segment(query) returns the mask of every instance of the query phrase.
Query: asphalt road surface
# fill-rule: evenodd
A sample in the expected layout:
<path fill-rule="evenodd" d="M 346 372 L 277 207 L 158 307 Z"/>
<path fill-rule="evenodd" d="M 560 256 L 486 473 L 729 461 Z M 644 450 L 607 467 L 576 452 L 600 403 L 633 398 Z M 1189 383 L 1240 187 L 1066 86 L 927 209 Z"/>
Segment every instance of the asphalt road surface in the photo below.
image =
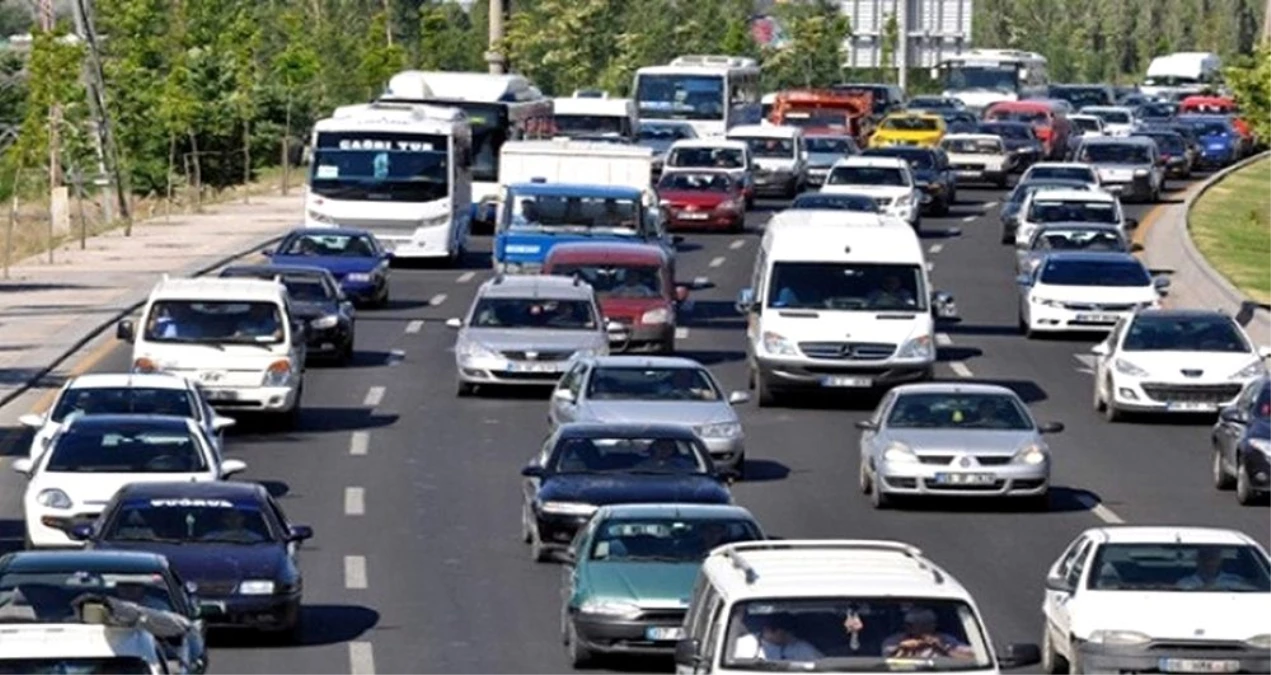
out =
<path fill-rule="evenodd" d="M 456 399 L 451 331 L 442 322 L 464 313 L 478 284 L 489 276 L 488 238 L 478 238 L 463 269 L 395 269 L 391 308 L 359 314 L 355 365 L 345 369 L 314 367 L 307 372 L 302 430 L 286 434 L 247 424 L 232 433 L 227 454 L 249 462 L 243 479 L 269 483 L 294 522 L 313 525 L 317 536 L 302 549 L 306 604 L 304 645 L 287 646 L 232 633 L 212 638 L 211 670 L 223 673 L 563 672 L 569 670 L 560 640 L 561 567 L 533 563 L 519 537 L 520 469 L 545 436 L 546 391 Z M 738 502 L 752 510 L 771 534 L 788 538 L 886 538 L 914 543 L 963 582 L 977 598 L 995 642 L 1040 641 L 1042 585 L 1047 566 L 1078 531 L 1103 523 L 1194 524 L 1237 528 L 1269 543 L 1267 508 L 1241 508 L 1230 493 L 1219 493 L 1209 485 L 1208 420 L 1144 420 L 1110 426 L 1092 412 L 1088 351 L 1095 337 L 1027 341 L 1018 335 L 1012 249 L 1000 244 L 996 206 L 1003 192 L 965 189 L 949 217 L 923 219 L 934 285 L 955 295 L 962 319 L 942 329 L 937 378 L 1005 383 L 1021 394 L 1039 419 L 1065 422 L 1068 430 L 1049 439 L 1055 456 L 1053 507 L 1049 513 L 1014 512 L 1009 506 L 954 501 L 876 513 L 857 489 L 855 421 L 866 416 L 876 399 L 818 398 L 775 409 L 740 406 L 747 439 L 748 480 L 733 487 Z M 748 275 L 763 224 L 780 203 L 760 203 L 744 235 L 689 235 L 677 263 L 683 280 L 704 277 L 711 283 L 682 311 L 680 351 L 710 366 L 728 390 L 745 388 L 743 324 L 732 303 Z M 9 550 L 21 544 L 21 477 L 7 471 L 0 475 L 0 536 Z M 128 353 L 119 348 L 95 365 L 96 371 L 120 371 L 128 366 Z M 671 662 L 642 660 L 608 665 L 630 671 L 668 671 Z M 1129 205 L 1129 214 L 1143 219 L 1149 207 Z"/>

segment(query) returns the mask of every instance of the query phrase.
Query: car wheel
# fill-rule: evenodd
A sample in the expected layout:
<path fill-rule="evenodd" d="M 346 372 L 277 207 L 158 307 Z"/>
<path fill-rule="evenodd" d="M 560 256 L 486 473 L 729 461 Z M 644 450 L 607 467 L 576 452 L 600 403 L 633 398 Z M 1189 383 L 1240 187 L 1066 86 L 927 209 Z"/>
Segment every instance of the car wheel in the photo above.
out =
<path fill-rule="evenodd" d="M 755 378 L 757 393 L 757 399 L 758 407 L 762 408 L 775 406 L 777 403 L 777 397 L 770 387 L 761 373 L 756 373 Z"/>
<path fill-rule="evenodd" d="M 1092 408 L 1097 413 L 1102 413 L 1104 409 L 1105 405 L 1103 398 L 1100 393 L 1100 388 L 1097 382 L 1093 384 Z"/>
<path fill-rule="evenodd" d="M 530 557 L 533 562 L 538 563 L 550 562 L 551 558 L 551 551 L 545 547 L 542 543 L 536 526 L 531 524 L 530 526 Z"/>
<path fill-rule="evenodd" d="M 280 426 L 285 430 L 290 431 L 300 428 L 301 414 L 301 404 L 300 402 L 302 391 L 297 393 L 296 400 L 291 410 L 281 414 Z"/>
<path fill-rule="evenodd" d="M 675 339 L 673 335 L 672 336 L 665 338 L 659 343 L 658 352 L 662 354 L 673 354 L 675 351 Z"/>
<path fill-rule="evenodd" d="M 1001 238 L 1001 244 L 1014 244 L 1015 237 L 1013 232 L 1008 231 L 1004 226 L 1003 228 Z"/>
<path fill-rule="evenodd" d="M 1247 506 L 1252 505 L 1261 499 L 1263 495 L 1253 487 L 1246 468 L 1243 463 L 1239 463 L 1236 470 L 1236 483 L 1235 487 L 1237 500 L 1240 505 Z"/>
<path fill-rule="evenodd" d="M 756 389 L 756 370 L 752 367 L 748 367 L 747 376 L 747 388 L 752 391 Z"/>
<path fill-rule="evenodd" d="M 1111 396 L 1111 382 L 1108 386 L 1109 393 L 1107 398 L 1103 403 L 1102 415 L 1105 420 L 1110 423 L 1116 423 L 1122 421 L 1124 417 L 1124 412 L 1117 408 Z"/>
<path fill-rule="evenodd" d="M 922 218 L 920 214 L 914 221 L 913 226 L 915 233 L 922 233 Z"/>
<path fill-rule="evenodd" d="M 872 482 L 869 475 L 866 461 L 862 459 L 859 464 L 858 479 L 859 487 L 863 495 L 870 495 L 872 490 Z"/>
<path fill-rule="evenodd" d="M 353 362 L 355 354 L 354 344 L 355 340 L 354 336 L 350 335 L 349 340 L 341 352 L 338 358 L 338 365 L 343 366 L 349 366 Z"/>
<path fill-rule="evenodd" d="M 1042 660 L 1041 669 L 1043 673 L 1055 675 L 1068 672 L 1069 665 L 1066 659 L 1055 650 L 1053 642 L 1050 636 L 1050 631 L 1048 628 L 1043 630 L 1042 651 Z"/>
<path fill-rule="evenodd" d="M 950 200 L 947 198 L 941 200 L 935 210 L 934 215 L 939 216 L 947 216 L 950 211 Z"/>
<path fill-rule="evenodd" d="M 457 397 L 464 398 L 473 396 L 476 389 L 476 385 L 461 380 L 457 380 L 456 387 L 456 393 Z"/>
<path fill-rule="evenodd" d="M 594 658 L 593 654 L 586 646 L 582 645 L 577 633 L 576 629 L 572 621 L 567 621 L 567 645 L 566 649 L 569 660 L 573 668 L 577 669 L 586 667 L 590 665 Z"/>
<path fill-rule="evenodd" d="M 390 302 L 390 292 L 387 280 L 384 289 L 380 296 L 373 304 L 374 307 L 379 308 L 384 308 L 388 306 Z"/>
<path fill-rule="evenodd" d="M 877 510 L 882 510 L 890 508 L 892 504 L 892 498 L 883 491 L 877 481 L 871 481 L 870 501 L 873 508 Z"/>
<path fill-rule="evenodd" d="M 528 544 L 532 543 L 533 538 L 530 523 L 530 517 L 528 509 L 528 506 L 523 504 L 521 516 L 521 538 L 523 543 Z"/>
<path fill-rule="evenodd" d="M 1235 485 L 1237 481 L 1237 477 L 1232 475 L 1224 465 L 1222 453 L 1219 449 L 1215 448 L 1212 454 L 1211 472 L 1213 485 L 1217 489 L 1223 491 L 1231 490 Z"/>
<path fill-rule="evenodd" d="M 734 476 L 737 481 L 744 481 L 746 477 L 746 462 L 745 455 L 743 452 L 737 459 L 734 471 Z"/>
<path fill-rule="evenodd" d="M 282 632 L 285 643 L 296 645 L 304 644 L 304 629 L 303 612 L 302 607 L 298 605 L 295 609 L 295 616 L 289 627 Z"/>

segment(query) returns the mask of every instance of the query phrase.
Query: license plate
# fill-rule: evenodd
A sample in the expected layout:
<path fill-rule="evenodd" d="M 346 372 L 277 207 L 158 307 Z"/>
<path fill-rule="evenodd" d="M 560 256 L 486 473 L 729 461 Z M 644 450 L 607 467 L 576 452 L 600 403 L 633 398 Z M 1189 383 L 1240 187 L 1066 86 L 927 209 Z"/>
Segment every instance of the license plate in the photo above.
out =
<path fill-rule="evenodd" d="M 821 385 L 825 387 L 838 387 L 863 388 L 872 386 L 872 380 L 867 377 L 833 376 L 828 376 L 821 379 Z"/>
<path fill-rule="evenodd" d="M 1077 314 L 1076 321 L 1084 323 L 1114 323 L 1118 320 L 1118 316 L 1109 314 Z"/>
<path fill-rule="evenodd" d="M 509 371 L 516 372 L 537 373 L 556 372 L 558 368 L 555 363 L 513 362 L 509 364 Z"/>
<path fill-rule="evenodd" d="M 1167 405 L 1168 409 L 1176 411 L 1211 411 L 1217 408 L 1214 404 L 1202 402 L 1172 402 Z"/>
<path fill-rule="evenodd" d="M 941 484 L 956 485 L 980 485 L 991 484 L 995 482 L 996 478 L 993 474 L 979 473 L 938 473 L 935 477 L 935 481 Z"/>
<path fill-rule="evenodd" d="M 646 630 L 646 639 L 652 641 L 670 641 L 682 639 L 684 635 L 684 631 L 682 627 L 648 627 Z"/>
<path fill-rule="evenodd" d="M 969 178 L 978 177 L 983 171 L 971 170 L 960 170 L 955 173 L 959 177 L 964 177 Z"/>
<path fill-rule="evenodd" d="M 237 392 L 232 390 L 214 389 L 206 389 L 205 392 L 206 397 L 211 401 L 217 401 L 236 400 L 238 397 Z"/>
<path fill-rule="evenodd" d="M 1239 660 L 1210 660 L 1162 658 L 1159 662 L 1159 668 L 1162 672 L 1185 673 L 1234 673 L 1239 671 Z"/>
<path fill-rule="evenodd" d="M 687 220 L 705 220 L 709 218 L 710 214 L 705 212 L 681 212 L 680 217 Z"/>

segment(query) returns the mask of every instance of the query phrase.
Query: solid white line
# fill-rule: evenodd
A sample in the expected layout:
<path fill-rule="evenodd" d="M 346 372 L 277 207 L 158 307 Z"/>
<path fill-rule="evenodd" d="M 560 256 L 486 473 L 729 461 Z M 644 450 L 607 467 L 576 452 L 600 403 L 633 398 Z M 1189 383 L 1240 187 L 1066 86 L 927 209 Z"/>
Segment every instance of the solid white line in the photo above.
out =
<path fill-rule="evenodd" d="M 365 431 L 354 431 L 350 439 L 350 455 L 363 456 L 368 454 L 369 448 L 369 433 Z"/>
<path fill-rule="evenodd" d="M 709 284 L 709 280 L 708 277 L 701 276 L 693 278 L 693 286 L 699 288 L 703 287 Z"/>
<path fill-rule="evenodd" d="M 419 333 L 422 329 L 425 323 L 421 320 L 411 320 L 407 325 L 405 329 L 405 333 Z"/>
<path fill-rule="evenodd" d="M 475 276 L 475 271 L 469 271 L 462 274 L 456 279 L 456 283 L 466 283 L 472 280 Z"/>
<path fill-rule="evenodd" d="M 991 201 L 984 204 L 984 208 L 987 209 L 993 208 L 997 206 L 998 206 L 999 202 L 997 201 Z"/>
<path fill-rule="evenodd" d="M 736 250 L 742 248 L 745 244 L 745 239 L 738 239 L 731 242 L 730 247 L 729 245 L 730 250 Z"/>
<path fill-rule="evenodd" d="M 405 357 L 405 351 L 395 349 L 390 351 L 387 361 L 389 366 L 394 366 L 400 364 Z"/>
<path fill-rule="evenodd" d="M 375 675 L 375 670 L 372 643 L 363 641 L 357 641 L 348 643 L 350 663 L 350 671 L 351 675 Z"/>
<path fill-rule="evenodd" d="M 716 268 L 722 266 L 725 261 L 725 257 L 721 256 L 713 259 L 709 262 L 709 267 Z"/>
<path fill-rule="evenodd" d="M 941 346 L 948 346 L 952 344 L 950 336 L 944 333 L 937 333 L 935 336 L 936 343 Z"/>
<path fill-rule="evenodd" d="M 689 327 L 677 327 L 675 331 L 675 339 L 684 339 L 688 338 L 690 331 Z"/>
<path fill-rule="evenodd" d="M 369 389 L 364 399 L 364 406 L 371 407 L 377 406 L 383 399 L 385 392 L 385 388 L 381 386 L 374 386 Z"/>
<path fill-rule="evenodd" d="M 344 565 L 345 587 L 349 589 L 364 589 L 368 588 L 366 558 L 363 556 L 344 556 Z"/>
<path fill-rule="evenodd" d="M 365 492 L 364 488 L 358 487 L 346 487 L 344 495 L 344 511 L 345 515 L 354 516 L 360 516 L 365 514 Z"/>
<path fill-rule="evenodd" d="M 971 222 L 975 220 L 980 216 L 977 215 L 968 215 L 962 219 L 962 222 Z"/>
<path fill-rule="evenodd" d="M 955 361 L 949 364 L 950 368 L 960 377 L 967 378 L 973 377 L 972 371 L 963 362 Z"/>
<path fill-rule="evenodd" d="M 943 248 L 943 244 L 933 244 L 929 249 L 929 253 L 934 254 L 940 253 Z"/>
<path fill-rule="evenodd" d="M 1095 517 L 1108 524 L 1124 524 L 1125 522 L 1122 518 L 1092 497 L 1086 494 L 1082 494 L 1077 497 L 1078 502 L 1090 510 Z"/>
<path fill-rule="evenodd" d="M 443 293 L 440 293 L 433 296 L 429 301 L 429 306 L 437 306 L 443 303 L 446 299 L 447 295 Z"/>

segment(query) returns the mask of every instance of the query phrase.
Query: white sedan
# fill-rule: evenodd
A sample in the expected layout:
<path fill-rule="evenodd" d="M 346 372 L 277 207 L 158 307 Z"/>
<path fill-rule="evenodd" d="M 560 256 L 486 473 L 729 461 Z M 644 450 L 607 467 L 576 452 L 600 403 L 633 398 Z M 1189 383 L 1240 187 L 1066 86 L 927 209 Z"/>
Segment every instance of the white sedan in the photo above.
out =
<path fill-rule="evenodd" d="M 1168 285 L 1168 278 L 1154 279 L 1140 261 L 1132 255 L 1102 252 L 1065 251 L 1048 254 L 1031 273 L 1019 275 L 1019 326 L 1028 338 L 1043 332 L 1110 330 L 1119 320 L 1138 310 L 1158 306 L 1162 290 Z"/>
<path fill-rule="evenodd" d="M 1118 421 L 1128 412 L 1211 413 L 1234 402 L 1244 388 L 1267 371 L 1263 360 L 1271 354 L 1271 348 L 1255 347 L 1249 337 L 1230 316 L 1211 310 L 1157 310 L 1140 312 L 1120 322 L 1103 342 L 1095 346 L 1094 407 L 1109 421 Z"/>
<path fill-rule="evenodd" d="M 36 430 L 27 456 L 33 460 L 44 451 L 55 434 L 70 417 L 77 415 L 100 414 L 159 414 L 189 417 L 200 425 L 223 451 L 223 431 L 235 424 L 235 420 L 215 413 L 196 383 L 186 378 L 170 373 L 93 373 L 72 378 L 64 385 L 47 413 L 23 415 L 19 421 L 23 425 Z"/>
<path fill-rule="evenodd" d="M 23 500 L 27 548 L 83 546 L 67 534 L 76 525 L 95 520 L 118 489 L 127 483 L 183 481 L 195 482 L 221 480 L 246 469 L 246 464 L 239 460 L 226 460 L 199 425 L 187 418 L 155 415 L 87 415 L 72 418 L 56 433 L 48 449 L 35 459 L 21 458 L 14 461 L 13 470 L 30 478 Z"/>
<path fill-rule="evenodd" d="M 1048 570 L 1043 605 L 1043 672 L 1103 673 L 1128 672 L 1204 673 L 1271 672 L 1271 573 L 1271 560 L 1261 546 L 1243 533 L 1217 528 L 1128 526 L 1090 529 L 1079 535 Z"/>

